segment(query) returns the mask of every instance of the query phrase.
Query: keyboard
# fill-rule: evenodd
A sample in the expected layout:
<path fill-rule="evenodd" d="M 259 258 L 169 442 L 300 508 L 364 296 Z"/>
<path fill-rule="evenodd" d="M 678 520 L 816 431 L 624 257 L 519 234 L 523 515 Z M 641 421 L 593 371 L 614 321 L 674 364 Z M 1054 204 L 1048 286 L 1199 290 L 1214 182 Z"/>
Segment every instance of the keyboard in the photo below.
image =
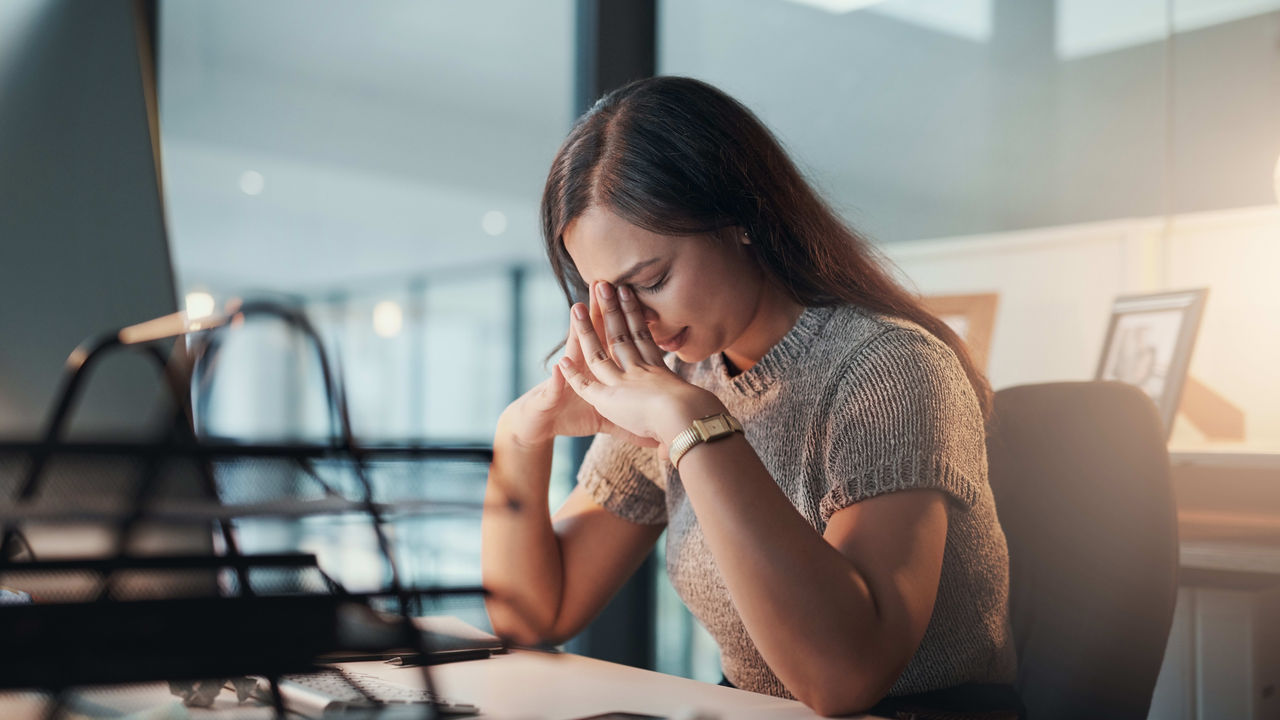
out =
<path fill-rule="evenodd" d="M 474 705 L 449 701 L 430 691 L 407 687 L 372 675 L 334 669 L 317 673 L 289 675 L 280 678 L 280 692 L 286 709 L 309 718 L 319 718 L 341 714 L 349 710 L 374 708 L 383 706 L 401 708 L 434 704 L 437 712 L 444 716 L 467 716 L 479 714 L 479 709 Z M 270 703 L 271 686 L 266 679 L 260 679 L 257 688 L 260 698 Z"/>

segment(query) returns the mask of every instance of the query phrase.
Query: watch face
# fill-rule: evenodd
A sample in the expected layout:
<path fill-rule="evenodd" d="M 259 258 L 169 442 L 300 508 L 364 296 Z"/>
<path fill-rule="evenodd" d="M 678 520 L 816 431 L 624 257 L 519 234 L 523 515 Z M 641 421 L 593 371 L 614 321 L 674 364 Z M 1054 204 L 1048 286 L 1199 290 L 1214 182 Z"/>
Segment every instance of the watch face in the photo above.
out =
<path fill-rule="evenodd" d="M 703 421 L 704 429 L 708 435 L 714 435 L 727 432 L 731 429 L 725 418 L 721 415 L 718 415 Z"/>

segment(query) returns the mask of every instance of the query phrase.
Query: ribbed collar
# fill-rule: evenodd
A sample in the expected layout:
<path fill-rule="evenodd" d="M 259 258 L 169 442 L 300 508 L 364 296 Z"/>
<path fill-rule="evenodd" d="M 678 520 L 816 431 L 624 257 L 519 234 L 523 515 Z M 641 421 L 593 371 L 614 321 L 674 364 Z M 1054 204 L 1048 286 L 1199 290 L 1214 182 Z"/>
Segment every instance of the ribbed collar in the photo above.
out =
<path fill-rule="evenodd" d="M 829 321 L 835 310 L 829 307 L 806 307 L 786 335 L 765 354 L 752 368 L 733 377 L 729 376 L 723 353 L 715 353 L 706 361 L 709 372 L 719 388 L 730 394 L 745 397 L 755 396 L 764 392 L 813 346 L 815 340 Z"/>

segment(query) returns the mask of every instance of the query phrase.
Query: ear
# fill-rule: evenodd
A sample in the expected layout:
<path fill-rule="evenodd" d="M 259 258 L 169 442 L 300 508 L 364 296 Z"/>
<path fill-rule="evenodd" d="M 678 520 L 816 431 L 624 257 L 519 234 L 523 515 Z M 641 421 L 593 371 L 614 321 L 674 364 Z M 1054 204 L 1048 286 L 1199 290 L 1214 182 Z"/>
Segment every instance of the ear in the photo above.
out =
<path fill-rule="evenodd" d="M 732 226 L 727 226 L 716 231 L 715 236 L 722 242 L 726 242 L 735 246 L 748 246 L 753 243 L 747 231 L 741 226 L 734 225 Z"/>
<path fill-rule="evenodd" d="M 734 225 L 723 229 L 721 237 L 731 240 L 734 244 L 749 245 L 752 243 L 749 235 L 743 227 Z"/>

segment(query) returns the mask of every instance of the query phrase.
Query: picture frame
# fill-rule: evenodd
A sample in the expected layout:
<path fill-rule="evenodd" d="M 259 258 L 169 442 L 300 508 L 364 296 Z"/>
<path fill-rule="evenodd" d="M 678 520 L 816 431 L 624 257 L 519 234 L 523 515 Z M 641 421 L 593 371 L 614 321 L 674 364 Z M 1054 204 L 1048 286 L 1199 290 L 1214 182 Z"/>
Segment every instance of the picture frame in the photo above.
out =
<path fill-rule="evenodd" d="M 1115 299 L 1094 379 L 1125 382 L 1141 388 L 1156 404 L 1165 427 L 1166 437 L 1171 433 L 1185 384 L 1191 357 L 1208 293 L 1206 287 L 1179 291 L 1120 296 Z"/>
<path fill-rule="evenodd" d="M 921 297 L 922 303 L 929 312 L 949 326 L 964 342 L 968 349 L 972 360 L 980 371 L 986 373 L 991 347 L 991 343 L 999 297 L 997 293 L 981 293 L 979 294 L 929 295 Z"/>

